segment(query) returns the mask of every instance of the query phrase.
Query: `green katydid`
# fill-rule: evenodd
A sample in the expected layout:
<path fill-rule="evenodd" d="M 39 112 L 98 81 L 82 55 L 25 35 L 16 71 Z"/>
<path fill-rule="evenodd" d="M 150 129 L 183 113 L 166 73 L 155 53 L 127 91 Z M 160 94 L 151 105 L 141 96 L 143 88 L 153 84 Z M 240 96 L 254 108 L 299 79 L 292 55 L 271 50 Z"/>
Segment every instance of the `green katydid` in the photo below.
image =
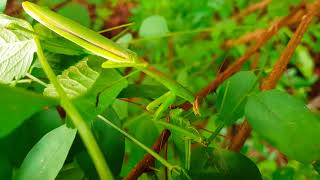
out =
<path fill-rule="evenodd" d="M 98 33 L 87 28 L 73 21 L 54 12 L 47 8 L 44 8 L 30 2 L 23 2 L 22 5 L 24 9 L 29 15 L 42 24 L 58 34 L 82 47 L 93 54 L 107 59 L 107 61 L 102 64 L 103 69 L 104 68 L 135 67 L 142 71 L 148 75 L 161 83 L 169 89 L 173 94 L 182 98 L 194 104 L 194 97 L 192 93 L 188 90 L 178 83 L 174 81 L 161 72 L 157 70 L 153 67 L 140 58 L 133 52 L 127 49 L 122 47 Z M 196 113 L 198 109 L 194 109 Z"/>

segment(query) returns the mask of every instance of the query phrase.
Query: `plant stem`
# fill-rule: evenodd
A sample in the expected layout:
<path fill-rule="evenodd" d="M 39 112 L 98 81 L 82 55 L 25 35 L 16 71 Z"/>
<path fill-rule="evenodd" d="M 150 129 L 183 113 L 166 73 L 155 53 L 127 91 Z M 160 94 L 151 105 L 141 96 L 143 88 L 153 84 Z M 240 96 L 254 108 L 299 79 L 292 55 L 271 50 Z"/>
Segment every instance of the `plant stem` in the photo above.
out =
<path fill-rule="evenodd" d="M 207 143 L 209 143 L 206 145 L 210 145 L 210 144 L 218 135 L 223 128 L 224 127 L 224 123 L 223 123 L 219 124 L 219 125 L 212 135 L 207 139 Z"/>
<path fill-rule="evenodd" d="M 115 125 L 107 119 L 101 115 L 98 115 L 97 117 L 102 120 L 113 128 L 120 132 L 120 133 L 124 135 L 130 140 L 139 146 L 150 154 L 156 159 L 170 170 L 174 169 L 175 166 L 172 165 L 158 154 L 148 147 L 146 146 L 142 143 L 126 132 L 122 130 L 122 129 Z"/>
<path fill-rule="evenodd" d="M 45 87 L 49 86 L 47 84 L 36 77 L 30 74 L 31 73 L 26 73 L 26 77 L 30 78 L 31 80 L 40 84 L 44 86 Z"/>
<path fill-rule="evenodd" d="M 191 155 L 191 141 L 192 140 L 188 139 L 184 141 L 185 145 L 185 169 L 188 170 L 190 169 Z"/>
<path fill-rule="evenodd" d="M 113 27 L 99 31 L 97 32 L 101 34 L 102 33 L 108 32 L 111 31 L 125 27 L 127 27 L 135 24 L 133 21 L 132 23 L 128 23 Z"/>
<path fill-rule="evenodd" d="M 260 89 L 264 91 L 269 90 L 275 88 L 279 80 L 283 73 L 286 69 L 289 62 L 295 50 L 300 43 L 304 34 L 307 30 L 312 20 L 320 6 L 320 0 L 317 0 L 309 6 L 312 7 L 308 11 L 301 19 L 301 21 L 293 36 L 291 38 L 289 42 L 274 66 L 271 72 L 262 82 Z M 230 150 L 236 151 L 240 151 L 244 144 L 247 138 L 250 136 L 252 129 L 250 125 L 246 119 L 241 125 L 240 129 L 234 137 L 229 147 Z"/>
<path fill-rule="evenodd" d="M 84 143 L 100 177 L 100 179 L 114 179 L 112 174 L 96 141 L 89 127 L 82 117 L 78 111 L 68 98 L 65 92 L 59 83 L 45 56 L 44 55 L 41 47 L 40 42 L 37 36 L 33 36 L 37 46 L 37 52 L 39 60 L 42 66 L 44 71 L 47 75 L 50 81 L 53 85 L 57 91 L 60 98 L 61 105 L 65 110 L 70 117 L 74 125 L 77 129 Z"/>
<path fill-rule="evenodd" d="M 159 82 L 169 89 L 172 92 L 176 95 L 192 103 L 195 99 L 192 92 L 191 92 L 180 84 L 170 78 L 165 74 L 153 67 L 154 66 L 149 65 L 148 67 L 142 69 L 142 71 L 152 78 Z"/>

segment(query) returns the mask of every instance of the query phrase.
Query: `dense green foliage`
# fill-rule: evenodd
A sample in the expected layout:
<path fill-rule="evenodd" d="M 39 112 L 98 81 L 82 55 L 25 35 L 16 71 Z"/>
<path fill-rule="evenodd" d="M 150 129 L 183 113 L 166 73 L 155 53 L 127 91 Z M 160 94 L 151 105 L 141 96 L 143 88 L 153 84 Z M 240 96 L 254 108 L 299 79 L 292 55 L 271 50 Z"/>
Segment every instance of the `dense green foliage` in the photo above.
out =
<path fill-rule="evenodd" d="M 102 57 L 98 52 L 73 41 L 75 37 L 90 45 L 95 44 L 85 39 L 86 31 L 81 32 L 84 37 L 76 37 L 78 31 L 74 31 L 64 38 L 35 20 L 22 9 L 20 0 L 11 1 L 0 1 L 0 32 L 0 179 L 98 179 L 100 174 L 96 164 L 106 163 L 115 180 L 125 178 L 146 153 L 152 154 L 156 160 L 149 173 L 142 174 L 139 179 L 164 179 L 168 176 L 174 179 L 297 179 L 319 179 L 320 146 L 318 140 L 320 136 L 320 121 L 318 112 L 307 107 L 308 102 L 318 96 L 319 52 L 320 29 L 319 20 L 315 18 L 292 57 L 275 90 L 259 91 L 259 84 L 270 72 L 292 36 L 298 24 L 283 27 L 236 73 L 218 86 L 217 90 L 205 96 L 197 107 L 192 95 L 205 87 L 249 48 L 251 43 L 225 47 L 226 40 L 235 39 L 249 32 L 270 27 L 271 22 L 290 13 L 302 1 L 294 0 L 271 1 L 265 8 L 254 11 L 239 19 L 231 18 L 259 0 L 161 0 L 157 1 L 143 0 L 122 1 L 118 0 L 89 0 L 85 1 L 41 0 L 35 1 L 37 5 L 46 6 L 67 18 L 95 31 L 112 28 L 112 22 L 120 21 L 117 25 L 133 22 L 124 27 L 102 33 L 123 48 L 128 48 L 151 65 L 145 70 L 138 62 L 118 64 Z M 239 153 L 227 150 L 233 133 L 246 118 L 254 130 Z M 165 128 L 171 131 L 167 147 L 159 155 L 153 152 L 151 147 Z M 37 39 L 40 41 L 45 57 L 56 76 L 49 75 L 44 65 Z M 104 158 L 94 159 L 89 147 L 98 148 Z M 84 133 L 82 126 L 77 125 L 77 112 L 91 133 Z M 181 105 L 186 102 L 192 103 L 193 109 L 183 109 Z M 95 141 L 88 144 L 84 139 L 92 134 Z M 52 78 L 56 79 L 61 88 L 57 87 Z M 18 12 L 12 13 L 12 8 L 17 8 Z"/>

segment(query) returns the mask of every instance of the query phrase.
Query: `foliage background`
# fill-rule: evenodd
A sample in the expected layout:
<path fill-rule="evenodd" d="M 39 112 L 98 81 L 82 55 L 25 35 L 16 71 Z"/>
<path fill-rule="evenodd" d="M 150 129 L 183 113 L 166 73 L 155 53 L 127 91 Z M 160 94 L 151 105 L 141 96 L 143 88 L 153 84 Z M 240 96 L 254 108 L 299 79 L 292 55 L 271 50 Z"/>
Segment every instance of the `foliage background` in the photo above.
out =
<path fill-rule="evenodd" d="M 123 0 L 75 0 L 66 2 L 62 0 L 38 0 L 38 4 L 48 6 L 61 14 L 97 31 L 131 22 L 135 23 L 121 36 L 116 36 L 122 31 L 116 30 L 103 34 L 110 38 L 116 37 L 119 42 L 133 50 L 159 69 L 195 93 L 203 88 L 231 63 L 243 54 L 251 43 L 235 45 L 230 48 L 222 46 L 228 39 L 235 39 L 248 32 L 266 28 L 277 18 L 288 15 L 290 11 L 302 1 L 292 0 L 272 1 L 265 8 L 251 13 L 237 20 L 231 18 L 258 0 L 177 0 L 173 1 L 165 0 L 152 1 L 146 0 L 127 1 Z M 301 44 L 296 50 L 288 68 L 278 84 L 276 89 L 281 89 L 302 100 L 307 104 L 319 96 L 319 50 L 320 26 L 317 18 L 304 36 Z M 319 175 L 310 167 L 290 159 L 286 166 L 278 151 L 265 142 L 258 134 L 254 133 L 244 146 L 241 151 L 256 163 L 265 179 L 320 179 Z M 44 133 L 61 123 L 59 115 L 54 109 L 49 109 L 46 113 L 37 113 L 7 137 L 1 140 L 1 144 L 11 148 L 8 156 L 12 155 L 16 165 L 21 163 L 26 154 Z M 123 128 L 150 148 L 163 128 L 151 122 L 152 116 L 142 108 L 150 99 L 137 99 L 128 100 L 129 102 L 118 99 L 112 104 Z M 244 65 L 243 70 L 251 70 L 253 62 L 258 56 L 259 60 L 254 72 L 262 69 L 264 74 L 269 72 L 290 39 L 297 24 L 280 29 L 278 33 L 260 49 L 259 54 L 253 57 Z M 218 125 L 216 110 L 215 106 L 216 94 L 209 95 L 201 105 L 201 116 L 197 117 L 190 113 L 181 114 L 179 110 L 171 111 L 172 116 L 184 122 L 187 120 L 205 136 L 209 136 L 203 129 L 213 131 Z M 143 156 L 146 152 L 125 139 L 125 144 L 118 144 L 119 152 L 125 147 L 124 163 L 117 165 L 121 177 L 125 176 Z M 48 58 L 57 75 L 60 74 L 63 70 L 74 64 L 84 56 L 79 55 L 72 56 L 49 53 Z M 159 83 L 141 73 L 128 77 L 128 84 L 153 85 L 152 94 L 160 94 L 164 92 Z M 177 163 L 183 162 L 183 150 L 179 144 L 180 138 L 173 133 L 169 141 L 168 159 Z M 4 12 L 9 15 L 25 19 L 34 24 L 31 18 L 22 11 L 20 1 L 9 0 Z M 33 82 L 26 84 L 22 83 L 16 85 L 36 92 L 43 93 L 43 86 Z M 32 66 L 32 74 L 46 81 L 45 75 L 35 60 Z M 46 126 L 38 127 L 36 122 L 40 117 L 48 120 Z M 221 131 L 225 137 L 230 136 L 230 128 L 226 128 Z M 123 74 L 128 73 L 131 69 L 121 70 Z M 148 175 L 143 175 L 140 179 L 149 179 Z M 235 129 L 241 120 L 231 127 Z M 72 151 L 77 151 L 77 147 L 73 147 Z M 11 144 L 14 140 L 20 143 Z M 152 18 L 149 22 L 146 18 Z M 163 176 L 160 171 L 159 177 Z M 130 94 L 131 92 L 121 92 Z M 220 138 L 222 144 L 223 138 Z"/>

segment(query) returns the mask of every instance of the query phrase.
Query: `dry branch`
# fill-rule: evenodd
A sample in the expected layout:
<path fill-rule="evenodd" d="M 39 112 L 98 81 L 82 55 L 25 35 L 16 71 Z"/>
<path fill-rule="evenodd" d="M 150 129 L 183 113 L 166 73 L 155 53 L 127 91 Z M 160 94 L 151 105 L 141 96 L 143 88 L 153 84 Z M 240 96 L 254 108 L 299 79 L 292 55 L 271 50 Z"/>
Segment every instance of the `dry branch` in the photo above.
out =
<path fill-rule="evenodd" d="M 225 43 L 221 46 L 225 48 L 230 48 L 236 45 L 243 44 L 250 42 L 255 41 L 261 37 L 262 35 L 268 31 L 268 29 L 258 29 L 254 31 L 247 33 L 236 39 L 232 39 L 225 41 Z M 282 25 L 277 28 L 280 28 L 284 26 L 290 26 L 295 24 L 301 21 L 302 16 L 306 13 L 306 11 L 305 7 L 306 7 L 305 3 L 301 3 L 298 7 L 294 8 L 289 16 L 282 18 L 282 20 L 280 20 L 283 23 L 278 24 L 279 20 L 274 21 L 276 22 L 272 22 L 270 26 L 273 27 L 271 26 Z"/>
<path fill-rule="evenodd" d="M 201 100 L 218 87 L 222 82 L 241 69 L 243 64 L 254 54 L 274 35 L 278 32 L 279 29 L 285 26 L 289 25 L 294 22 L 301 20 L 303 13 L 302 8 L 303 10 L 304 5 L 300 5 L 299 7 L 294 9 L 289 15 L 278 20 L 271 25 L 271 27 L 263 31 L 258 37 L 255 44 L 250 47 L 243 56 L 242 56 L 224 71 L 215 78 L 217 79 L 214 80 L 204 88 L 197 93 L 196 94 L 196 99 Z M 128 175 L 125 179 L 127 180 L 134 179 L 140 176 L 143 172 L 147 171 L 150 164 L 154 163 L 154 158 L 149 154 L 144 156 L 144 160 L 143 158 Z M 243 137 L 248 136 L 246 133 L 251 131 L 251 127 L 248 125 L 244 125 L 240 131 L 240 132 L 236 137 L 240 135 Z M 165 137 L 170 135 L 170 130 L 163 130 L 159 139 L 156 141 L 154 145 L 159 144 L 159 142 L 162 142 L 161 137 Z M 180 106 L 185 110 L 189 110 L 192 106 L 190 103 L 186 102 Z M 248 124 L 245 121 L 244 124 Z M 244 133 L 241 135 L 240 133 Z M 150 163 L 151 157 L 152 159 Z"/>
<path fill-rule="evenodd" d="M 243 10 L 242 10 L 237 14 L 233 16 L 232 15 L 232 19 L 237 20 L 241 19 L 247 15 L 256 11 L 259 10 L 265 9 L 272 0 L 263 0 L 255 4 L 250 5 L 250 6 Z"/>
<path fill-rule="evenodd" d="M 125 180 L 135 180 L 143 173 L 150 170 L 151 169 L 149 168 L 154 166 L 155 158 L 151 155 L 150 154 L 146 154 L 142 160 L 136 165 L 124 179 Z M 169 130 L 168 129 L 164 129 L 161 134 L 155 143 L 152 148 L 155 152 L 159 153 L 165 146 L 166 142 L 167 142 L 170 135 L 171 134 Z"/>
<path fill-rule="evenodd" d="M 254 54 L 274 35 L 278 32 L 279 29 L 285 26 L 286 26 L 288 21 L 292 21 L 292 18 L 296 18 L 301 20 L 303 14 L 300 14 L 300 9 L 295 9 L 293 12 L 279 20 L 273 23 L 271 27 L 265 30 L 264 32 L 257 41 L 257 42 L 248 49 L 243 56 L 242 56 L 231 65 L 224 71 L 217 76 L 214 80 L 196 94 L 196 95 L 199 100 L 200 101 L 210 93 L 214 91 L 219 85 L 235 73 L 241 69 L 243 64 Z M 189 102 L 185 102 L 182 106 L 183 109 L 187 110 L 191 108 L 192 106 Z"/>

